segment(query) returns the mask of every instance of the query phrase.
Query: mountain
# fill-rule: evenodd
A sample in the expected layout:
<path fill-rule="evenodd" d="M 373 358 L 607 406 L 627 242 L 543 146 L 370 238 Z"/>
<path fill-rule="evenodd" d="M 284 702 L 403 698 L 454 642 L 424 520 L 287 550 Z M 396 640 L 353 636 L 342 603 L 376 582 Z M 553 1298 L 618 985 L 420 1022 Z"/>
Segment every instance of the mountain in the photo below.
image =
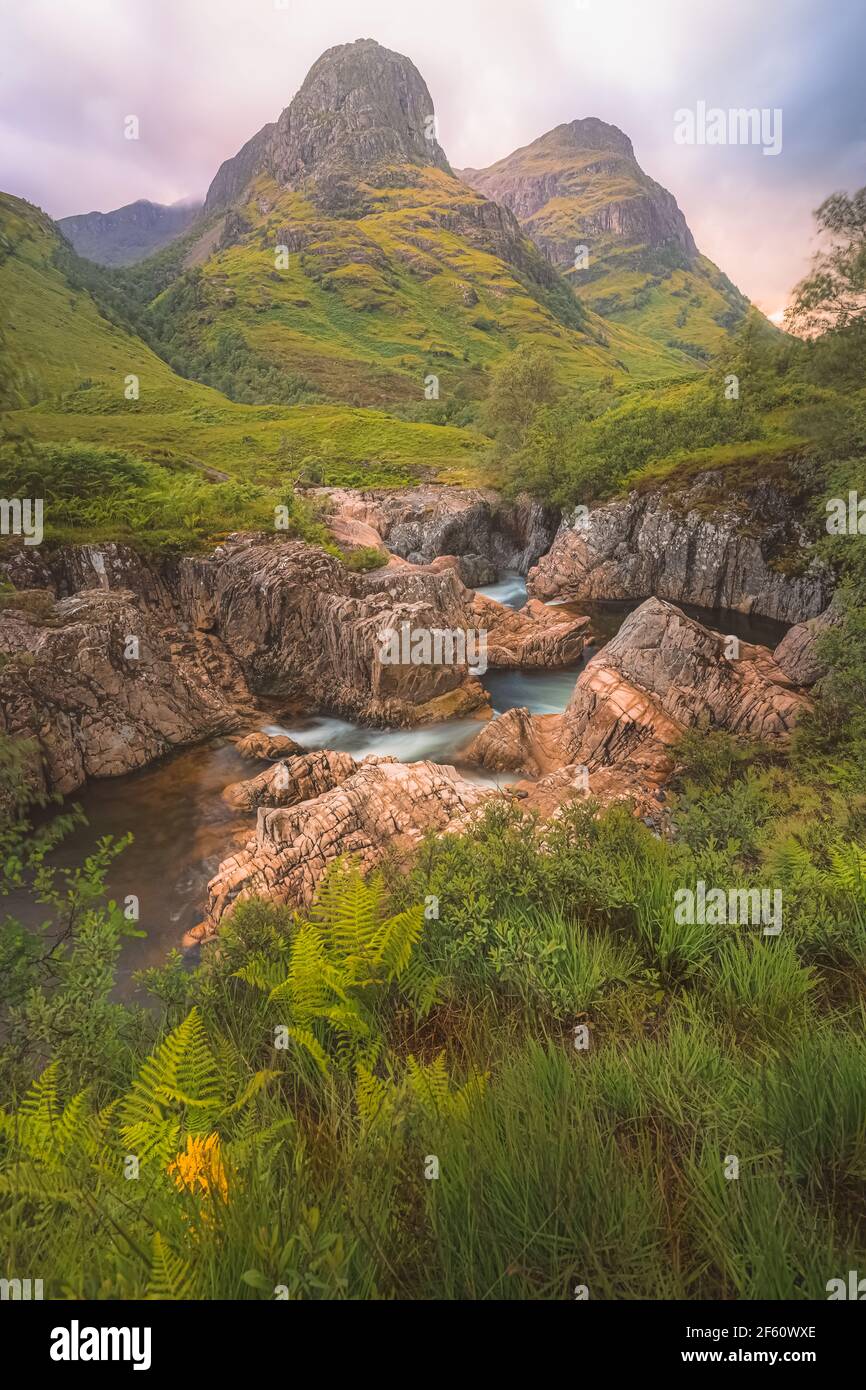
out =
<path fill-rule="evenodd" d="M 69 216 L 58 220 L 58 225 L 80 256 L 106 266 L 128 265 L 140 261 L 181 235 L 195 220 L 201 211 L 201 201 L 182 200 L 171 205 L 163 205 L 144 200 L 137 201 L 106 213 L 96 211 L 85 214 Z"/>
<path fill-rule="evenodd" d="M 458 180 L 436 138 L 433 100 L 413 62 L 367 38 L 330 49 L 318 59 L 288 107 L 219 168 L 206 197 L 202 221 L 169 251 L 176 263 L 173 281 L 157 274 L 142 320 L 143 331 L 180 371 L 228 390 L 243 361 L 247 379 L 261 381 L 278 372 L 293 390 L 364 405 L 423 404 L 425 383 L 435 376 L 441 399 L 454 404 L 484 395 L 489 366 L 529 339 L 549 345 L 564 381 L 592 380 L 613 374 L 653 380 L 696 369 L 687 356 L 619 325 L 612 327 L 580 302 L 558 269 L 525 234 L 511 210 Z"/>
<path fill-rule="evenodd" d="M 701 255 L 675 198 L 639 168 L 630 138 L 617 128 L 593 117 L 560 125 L 486 169 L 465 168 L 459 174 L 471 187 L 509 208 L 545 257 L 567 277 L 583 305 L 612 323 L 631 329 L 688 358 L 703 360 L 716 350 L 749 309 L 748 301 L 713 263 Z M 589 264 L 581 264 L 580 246 L 586 248 Z"/>
<path fill-rule="evenodd" d="M 410 60 L 368 39 L 331 48 L 314 63 L 297 95 L 276 122 L 266 125 L 235 157 L 224 162 L 209 189 L 205 203 L 205 213 L 221 210 L 239 199 L 253 176 L 266 173 L 284 188 L 300 189 L 309 178 L 342 177 L 390 165 L 417 164 L 452 171 L 435 137 L 433 100 L 421 75 Z"/>

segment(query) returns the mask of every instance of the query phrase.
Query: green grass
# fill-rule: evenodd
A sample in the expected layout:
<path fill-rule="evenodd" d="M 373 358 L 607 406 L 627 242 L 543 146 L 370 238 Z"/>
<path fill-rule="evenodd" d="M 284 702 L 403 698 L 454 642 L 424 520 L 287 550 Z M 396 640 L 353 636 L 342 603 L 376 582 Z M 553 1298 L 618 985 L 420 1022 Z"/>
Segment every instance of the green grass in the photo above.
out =
<path fill-rule="evenodd" d="M 863 911 L 863 885 L 827 872 L 827 847 L 864 826 L 861 806 L 816 817 L 789 771 L 768 785 L 752 813 L 764 850 L 748 836 L 721 847 L 712 820 L 750 772 L 734 741 L 720 735 L 682 750 L 701 784 L 682 783 L 673 813 L 686 829 L 679 842 L 658 841 L 623 808 L 572 811 L 544 833 L 515 808 L 494 807 L 472 832 L 424 844 L 406 874 L 395 864 L 365 889 L 351 876 L 331 878 L 316 910 L 295 920 L 287 908 L 254 899 L 237 907 L 199 969 L 188 974 L 177 957 L 143 977 L 160 1008 L 146 1016 L 108 1001 L 122 913 L 74 914 L 73 936 L 34 995 L 41 941 L 9 973 L 4 992 L 9 1042 L 0 1064 L 11 1106 L 0 1120 L 0 1220 L 8 1275 L 23 1267 L 49 1270 L 47 1293 L 100 1298 L 288 1298 L 573 1300 L 581 1289 L 605 1299 L 815 1299 L 866 1255 L 864 963 L 828 957 L 820 928 Z M 793 834 L 804 852 L 781 873 L 787 909 L 782 937 L 770 939 L 747 927 L 710 928 L 676 951 L 659 924 L 673 913 L 672 888 L 714 865 L 715 877 L 762 879 L 762 852 Z M 218 1167 L 197 1161 L 211 1187 L 183 1188 L 173 1161 L 197 1135 L 217 1145 Z M 85 890 L 94 876 L 54 899 L 62 916 L 95 900 Z M 48 1054 L 56 1063 L 22 1111 L 22 1096 Z M 140 1178 L 125 1181 L 118 1153 L 141 1154 Z M 104 967 L 94 991 L 91 957 L 97 947 Z M 274 1048 L 274 1028 L 290 1028 L 289 1046 Z M 439 914 L 426 920 L 420 904 L 433 893 Z"/>
<path fill-rule="evenodd" d="M 306 464 L 314 464 L 321 481 L 337 485 L 403 486 L 421 479 L 474 479 L 488 443 L 475 432 L 450 425 L 400 419 L 383 411 L 326 403 L 292 406 L 239 404 L 209 387 L 179 376 L 139 338 L 101 311 L 86 288 L 73 289 L 56 260 L 58 239 L 51 223 L 30 206 L 3 194 L 0 198 L 0 295 L 4 311 L 4 345 L 10 361 L 20 365 L 19 407 L 6 411 L 4 432 L 27 436 L 38 446 L 91 445 L 137 457 L 156 470 L 217 485 L 225 482 L 282 490 Z M 138 377 L 138 399 L 125 399 L 126 377 Z M 218 512 L 221 500 L 215 497 L 211 509 Z M 245 524 L 243 513 L 233 523 Z"/>

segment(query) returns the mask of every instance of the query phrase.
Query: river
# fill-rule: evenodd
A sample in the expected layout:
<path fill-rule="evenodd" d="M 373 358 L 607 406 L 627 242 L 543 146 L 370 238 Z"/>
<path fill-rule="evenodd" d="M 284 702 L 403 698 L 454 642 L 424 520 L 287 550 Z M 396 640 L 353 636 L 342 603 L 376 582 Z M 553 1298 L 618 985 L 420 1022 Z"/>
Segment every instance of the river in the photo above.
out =
<path fill-rule="evenodd" d="M 112 865 L 107 881 L 108 893 L 119 901 L 134 893 L 140 902 L 140 926 L 148 935 L 124 942 L 117 984 L 120 997 L 134 996 L 133 971 L 161 963 L 167 953 L 202 918 L 207 882 L 234 844 L 251 832 L 255 819 L 228 809 L 220 794 L 227 784 L 252 777 L 267 765 L 240 758 L 230 740 L 220 738 L 178 752 L 139 772 L 89 784 L 72 798 L 83 808 L 88 823 L 70 834 L 53 861 L 70 866 L 81 862 L 99 836 L 133 834 L 133 842 Z M 287 734 L 305 749 L 329 748 L 346 751 L 359 758 L 374 753 L 407 762 L 427 759 L 456 765 L 464 775 L 487 782 L 516 781 L 514 773 L 495 777 L 461 763 L 461 754 L 481 726 L 478 720 L 462 719 L 410 729 L 375 729 L 324 714 L 283 724 L 262 723 L 267 732 Z M 489 671 L 482 677 L 496 715 L 521 705 L 538 714 L 558 713 L 566 708 L 579 672 L 599 647 L 589 647 L 579 664 L 564 670 Z M 784 633 L 785 625 L 732 613 L 712 613 L 680 605 L 705 624 L 748 641 L 775 645 Z M 638 602 L 566 604 L 570 611 L 590 614 L 600 645 L 611 638 Z M 505 573 L 497 583 L 478 590 L 516 609 L 526 602 L 526 583 L 520 574 Z M 7 910 L 32 918 L 28 905 L 7 899 Z"/>

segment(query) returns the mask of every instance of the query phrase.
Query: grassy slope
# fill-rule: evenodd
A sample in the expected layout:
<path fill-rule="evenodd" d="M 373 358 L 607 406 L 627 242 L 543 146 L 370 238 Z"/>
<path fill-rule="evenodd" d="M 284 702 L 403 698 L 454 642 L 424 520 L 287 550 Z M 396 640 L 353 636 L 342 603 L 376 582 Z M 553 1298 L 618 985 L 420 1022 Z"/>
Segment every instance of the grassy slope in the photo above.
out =
<path fill-rule="evenodd" d="M 248 227 L 237 240 L 203 259 L 197 303 L 187 306 L 180 331 L 212 351 L 225 330 L 241 332 L 251 350 L 330 395 L 364 404 L 422 400 L 424 377 L 437 374 L 443 400 L 455 392 L 472 399 L 485 394 L 485 369 L 529 337 L 547 343 L 557 356 L 563 381 L 591 380 L 626 371 L 647 380 L 681 371 L 681 358 L 624 325 L 605 325 L 592 312 L 582 316 L 566 294 L 565 305 L 532 278 L 532 247 L 511 244 L 496 227 L 482 227 L 480 219 L 490 213 L 484 200 L 454 178 L 437 169 L 393 170 L 398 187 L 361 187 L 363 217 L 327 216 L 302 194 L 284 191 L 265 177 L 257 181 L 241 214 Z M 173 286 L 152 304 L 151 318 L 172 309 Z M 289 267 L 275 270 L 275 246 L 290 244 Z M 514 263 L 527 257 L 528 271 Z"/>
<path fill-rule="evenodd" d="M 0 195 L 0 233 L 9 249 L 0 263 L 0 301 L 8 346 L 16 361 L 26 366 L 29 409 L 13 413 L 14 423 L 24 425 L 37 442 L 80 440 L 119 447 L 150 456 L 165 455 L 261 482 L 277 480 L 287 452 L 298 461 L 311 452 L 328 458 L 335 478 L 399 481 L 419 470 L 449 477 L 469 472 L 483 442 L 474 434 L 452 427 L 407 423 L 377 411 L 365 411 L 338 405 L 287 407 L 238 405 L 218 391 L 180 377 L 138 338 L 105 319 L 87 291 L 74 291 L 52 259 L 59 243 L 53 223 L 33 207 L 8 195 Z M 124 378 L 132 372 L 140 378 L 140 400 L 124 400 Z"/>

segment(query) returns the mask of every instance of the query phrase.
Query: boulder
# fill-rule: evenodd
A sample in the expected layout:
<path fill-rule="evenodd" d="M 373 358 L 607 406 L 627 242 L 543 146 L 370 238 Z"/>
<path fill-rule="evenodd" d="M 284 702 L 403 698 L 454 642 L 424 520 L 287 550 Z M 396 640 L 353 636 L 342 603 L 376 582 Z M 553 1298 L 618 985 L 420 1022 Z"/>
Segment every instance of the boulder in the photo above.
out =
<path fill-rule="evenodd" d="M 774 660 L 790 679 L 797 685 L 810 686 L 820 679 L 826 668 L 817 654 L 818 641 L 832 628 L 843 621 L 841 606 L 835 598 L 826 610 L 816 617 L 792 627 L 774 650 Z"/>
<path fill-rule="evenodd" d="M 348 753 L 328 750 L 319 750 L 278 761 L 254 778 L 228 785 L 222 792 L 223 799 L 235 809 L 252 810 L 260 806 L 289 806 L 301 801 L 311 800 L 345 781 L 358 768 L 358 763 Z"/>
<path fill-rule="evenodd" d="M 287 735 L 271 734 L 264 731 L 255 731 L 237 740 L 235 744 L 236 750 L 241 756 L 250 760 L 271 760 L 282 759 L 302 752 L 301 747 Z"/>
<path fill-rule="evenodd" d="M 487 800 L 499 795 L 498 790 L 463 779 L 454 768 L 429 762 L 406 764 L 381 760 L 367 761 L 339 785 L 314 798 L 286 808 L 259 809 L 255 836 L 242 851 L 226 859 L 209 885 L 208 917 L 191 935 L 190 940 L 202 940 L 214 934 L 221 919 L 238 899 L 256 895 L 297 906 L 308 905 L 325 870 L 341 855 L 352 855 L 365 871 L 379 862 L 385 854 L 409 854 L 428 831 L 440 832 L 462 826 Z"/>
<path fill-rule="evenodd" d="M 715 727 L 763 739 L 785 737 L 811 704 L 805 694 L 796 689 L 766 649 L 741 642 L 737 659 L 726 657 L 727 640 L 661 599 L 649 599 L 630 615 L 614 637 L 583 670 L 562 719 L 561 745 L 568 760 L 594 765 L 631 763 L 652 780 L 663 780 L 669 760 L 666 750 L 690 727 Z"/>

